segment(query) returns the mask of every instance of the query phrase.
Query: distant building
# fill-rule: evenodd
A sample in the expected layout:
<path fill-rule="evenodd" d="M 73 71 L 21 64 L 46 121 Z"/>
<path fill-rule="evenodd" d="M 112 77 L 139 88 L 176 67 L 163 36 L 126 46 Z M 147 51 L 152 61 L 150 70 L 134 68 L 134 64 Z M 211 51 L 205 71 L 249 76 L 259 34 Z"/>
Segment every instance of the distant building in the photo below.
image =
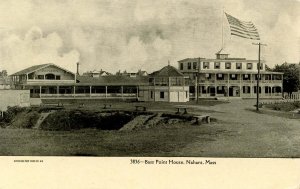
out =
<path fill-rule="evenodd" d="M 116 74 L 116 75 L 121 76 L 135 77 L 140 76 L 148 76 L 148 73 L 145 71 L 140 70 L 137 72 L 127 72 L 126 70 L 122 72 L 119 70 Z"/>
<path fill-rule="evenodd" d="M 112 74 L 106 71 L 104 71 L 101 69 L 100 71 L 96 71 L 96 70 L 83 73 L 83 76 L 95 77 L 99 77 L 112 75 Z"/>
<path fill-rule="evenodd" d="M 0 73 L 0 89 L 10 89 L 10 79 L 7 74 L 7 71 L 6 70 L 2 70 Z"/>
<path fill-rule="evenodd" d="M 256 60 L 248 60 L 244 58 L 230 58 L 228 53 L 222 49 L 216 53 L 216 59 L 196 58 L 189 58 L 178 61 L 179 71 L 191 79 L 190 87 L 191 97 L 194 98 L 205 98 L 228 97 L 256 98 L 256 93 L 259 91 L 261 98 L 281 98 L 282 96 L 283 73 L 275 72 L 270 72 L 265 70 L 265 62 L 261 61 L 260 84 L 259 89 L 257 90 L 257 83 L 258 75 L 257 77 L 258 61 Z"/>
<path fill-rule="evenodd" d="M 183 74 L 181 73 L 175 68 L 169 65 L 164 67 L 160 70 L 153 73 L 149 75 L 149 81 L 148 85 L 139 87 L 139 99 L 142 101 L 149 101 L 174 102 L 185 102 L 189 101 L 189 86 L 187 85 L 187 81 Z"/>

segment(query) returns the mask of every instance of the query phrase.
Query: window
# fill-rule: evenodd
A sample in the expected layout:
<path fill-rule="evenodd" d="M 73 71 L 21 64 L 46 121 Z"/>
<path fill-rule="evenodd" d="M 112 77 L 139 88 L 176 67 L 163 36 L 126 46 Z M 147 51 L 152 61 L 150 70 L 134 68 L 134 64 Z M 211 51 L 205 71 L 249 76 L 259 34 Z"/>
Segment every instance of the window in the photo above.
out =
<path fill-rule="evenodd" d="M 253 66 L 253 64 L 251 63 L 247 63 L 247 69 L 251 70 Z"/>
<path fill-rule="evenodd" d="M 61 76 L 60 78 L 60 75 L 57 75 L 55 76 L 56 80 L 60 80 Z"/>
<path fill-rule="evenodd" d="M 206 86 L 202 86 L 202 94 L 206 94 L 207 93 L 207 89 Z"/>
<path fill-rule="evenodd" d="M 242 69 L 242 63 L 236 63 L 236 69 Z"/>
<path fill-rule="evenodd" d="M 243 86 L 243 93 L 248 94 L 250 93 L 250 88 L 251 90 L 250 86 Z"/>
<path fill-rule="evenodd" d="M 197 69 L 197 62 L 193 62 L 193 69 Z"/>
<path fill-rule="evenodd" d="M 209 69 L 209 62 L 203 62 L 203 69 Z"/>
<path fill-rule="evenodd" d="M 219 73 L 218 75 L 217 73 L 217 80 L 224 80 L 224 75 Z"/>
<path fill-rule="evenodd" d="M 188 92 L 186 90 L 186 98 L 188 98 Z"/>
<path fill-rule="evenodd" d="M 231 64 L 232 63 L 228 62 L 226 63 L 225 64 L 225 68 L 227 69 L 231 69 Z"/>
<path fill-rule="evenodd" d="M 237 75 L 235 74 L 230 74 L 230 79 L 233 80 L 237 80 Z"/>
<path fill-rule="evenodd" d="M 220 62 L 215 62 L 214 65 L 215 70 L 216 69 L 220 69 Z"/>
<path fill-rule="evenodd" d="M 250 78 L 249 74 L 243 74 L 243 80 L 250 80 Z"/>
<path fill-rule="evenodd" d="M 211 74 L 207 73 L 206 72 L 205 77 L 206 79 L 210 79 L 211 78 Z"/>
<path fill-rule="evenodd" d="M 152 100 L 153 98 L 153 92 L 152 90 L 150 95 L 152 96 L 150 96 Z"/>
<path fill-rule="evenodd" d="M 191 69 L 191 62 L 188 62 L 188 69 Z"/>
<path fill-rule="evenodd" d="M 273 75 L 273 80 L 281 80 L 281 78 L 282 80 L 281 75 Z"/>
<path fill-rule="evenodd" d="M 257 86 L 254 86 L 254 92 L 256 95 L 257 91 Z M 259 93 L 261 93 L 261 87 L 259 87 Z"/>
<path fill-rule="evenodd" d="M 44 75 L 38 75 L 37 78 L 40 79 L 44 79 Z"/>
<path fill-rule="evenodd" d="M 160 98 L 163 99 L 164 97 L 164 92 L 160 92 Z"/>
<path fill-rule="evenodd" d="M 180 63 L 180 70 L 183 70 L 183 63 Z"/>

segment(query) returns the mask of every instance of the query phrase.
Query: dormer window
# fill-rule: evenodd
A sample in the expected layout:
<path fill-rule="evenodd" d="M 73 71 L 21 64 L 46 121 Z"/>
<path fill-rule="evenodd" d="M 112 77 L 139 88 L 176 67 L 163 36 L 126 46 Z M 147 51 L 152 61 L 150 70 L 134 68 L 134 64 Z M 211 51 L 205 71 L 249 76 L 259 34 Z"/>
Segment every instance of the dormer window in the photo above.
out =
<path fill-rule="evenodd" d="M 236 69 L 242 69 L 242 63 L 236 63 Z"/>
<path fill-rule="evenodd" d="M 209 62 L 203 62 L 203 69 L 209 69 Z"/>
<path fill-rule="evenodd" d="M 190 71 L 191 67 L 191 62 L 188 62 L 188 68 Z"/>
<path fill-rule="evenodd" d="M 225 68 L 227 69 L 231 69 L 231 62 L 227 62 L 226 64 L 225 62 Z"/>
<path fill-rule="evenodd" d="M 197 62 L 193 62 L 193 68 L 194 70 L 197 69 Z"/>
<path fill-rule="evenodd" d="M 215 70 L 216 69 L 220 69 L 220 62 L 215 62 L 214 65 Z"/>
<path fill-rule="evenodd" d="M 253 65 L 252 63 L 247 63 L 247 69 L 250 70 L 252 69 Z"/>

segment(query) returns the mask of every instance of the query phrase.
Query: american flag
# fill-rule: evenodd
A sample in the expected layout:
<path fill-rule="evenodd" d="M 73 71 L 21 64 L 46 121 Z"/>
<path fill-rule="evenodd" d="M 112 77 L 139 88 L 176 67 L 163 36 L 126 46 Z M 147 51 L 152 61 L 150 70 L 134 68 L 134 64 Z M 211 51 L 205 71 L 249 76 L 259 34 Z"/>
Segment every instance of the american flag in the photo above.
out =
<path fill-rule="evenodd" d="M 248 22 L 242 21 L 226 13 L 225 13 L 229 24 L 230 26 L 231 31 L 231 35 L 233 35 L 244 38 L 249 39 L 256 40 L 260 40 L 259 34 L 256 28 L 252 22 Z"/>

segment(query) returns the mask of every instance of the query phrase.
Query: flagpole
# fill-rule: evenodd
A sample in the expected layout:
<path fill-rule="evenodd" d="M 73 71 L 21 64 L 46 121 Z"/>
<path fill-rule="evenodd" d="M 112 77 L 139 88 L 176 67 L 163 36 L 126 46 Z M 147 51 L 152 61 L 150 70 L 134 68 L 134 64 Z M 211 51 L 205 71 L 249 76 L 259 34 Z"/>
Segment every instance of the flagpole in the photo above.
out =
<path fill-rule="evenodd" d="M 224 8 L 223 6 L 222 17 L 222 50 L 224 47 Z"/>

